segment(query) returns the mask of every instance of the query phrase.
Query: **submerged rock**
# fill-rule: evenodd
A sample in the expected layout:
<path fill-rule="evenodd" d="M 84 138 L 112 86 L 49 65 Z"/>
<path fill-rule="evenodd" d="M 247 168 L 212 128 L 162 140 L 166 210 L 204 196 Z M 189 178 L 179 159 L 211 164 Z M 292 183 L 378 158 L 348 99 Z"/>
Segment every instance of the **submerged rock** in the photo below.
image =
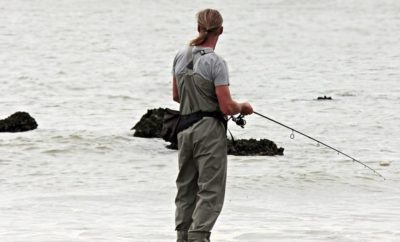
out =
<path fill-rule="evenodd" d="M 332 97 L 328 96 L 330 97 L 325 96 L 321 97 L 320 95 L 317 99 L 318 100 L 332 100 Z"/>
<path fill-rule="evenodd" d="M 29 115 L 29 113 L 23 112 L 17 112 L 3 120 L 0 120 L 0 132 L 21 132 L 33 130 L 37 128 L 38 126 L 34 118 Z"/>
<path fill-rule="evenodd" d="M 233 141 L 228 139 L 228 154 L 232 155 L 243 156 L 257 156 L 255 155 L 264 156 L 283 155 L 284 148 L 278 148 L 274 142 L 267 139 L 255 140 L 257 139 L 240 139 Z M 139 122 L 134 125 L 133 129 L 135 130 L 134 135 L 135 137 L 154 138 L 160 138 L 160 137 L 165 109 L 163 108 L 159 108 L 157 109 L 149 109 L 146 114 L 143 115 Z M 171 143 L 166 148 L 173 149 L 177 149 L 177 144 Z"/>

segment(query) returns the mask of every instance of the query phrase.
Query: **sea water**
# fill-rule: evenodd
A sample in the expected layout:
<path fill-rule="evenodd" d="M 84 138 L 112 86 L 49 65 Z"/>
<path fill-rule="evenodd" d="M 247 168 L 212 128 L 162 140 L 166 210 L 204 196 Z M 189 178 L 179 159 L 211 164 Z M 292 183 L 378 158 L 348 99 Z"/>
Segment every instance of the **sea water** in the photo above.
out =
<path fill-rule="evenodd" d="M 285 156 L 265 157 L 229 157 L 227 190 L 224 208 L 212 232 L 212 241 L 226 242 L 237 241 L 333 241 L 348 242 L 371 241 L 400 241 L 400 138 L 400 2 L 393 0 L 352 0 L 348 1 L 286 0 L 213 1 L 67 0 L 18 0 L 10 1 L 0 0 L 0 117 L 4 118 L 17 111 L 28 111 L 39 123 L 38 130 L 22 133 L 0 133 L 0 241 L 31 241 L 46 242 L 77 241 L 175 241 L 174 212 L 175 180 L 177 173 L 177 152 L 165 148 L 166 143 L 159 139 L 134 138 L 130 129 L 148 109 L 160 107 L 178 108 L 171 98 L 171 65 L 176 51 L 196 36 L 195 12 L 208 7 L 219 9 L 224 18 L 224 30 L 215 51 L 227 61 L 230 71 L 230 88 L 234 99 L 250 101 L 256 111 L 308 134 L 357 158 L 383 175 L 386 181 L 359 164 L 300 135 L 290 140 L 291 131 L 255 115 L 248 116 L 246 128 L 228 125 L 236 138 L 269 138 L 285 149 Z M 317 101 L 317 96 L 332 96 L 332 101 Z M 381 167 L 382 162 L 391 164 Z"/>

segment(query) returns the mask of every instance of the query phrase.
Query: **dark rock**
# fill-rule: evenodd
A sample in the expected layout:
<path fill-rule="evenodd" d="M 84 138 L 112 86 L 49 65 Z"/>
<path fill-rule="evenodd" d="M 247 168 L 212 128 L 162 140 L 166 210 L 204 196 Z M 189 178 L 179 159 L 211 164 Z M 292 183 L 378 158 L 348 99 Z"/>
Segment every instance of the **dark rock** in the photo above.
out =
<path fill-rule="evenodd" d="M 145 115 L 143 115 L 139 122 L 135 124 L 133 128 L 131 129 L 135 129 L 134 137 L 155 138 L 160 138 L 160 135 L 162 127 L 163 120 L 165 109 L 161 108 L 157 108 L 159 109 L 149 109 Z"/>
<path fill-rule="evenodd" d="M 318 100 L 332 100 L 332 97 L 323 96 L 322 98 L 321 96 L 316 99 Z"/>
<path fill-rule="evenodd" d="M 17 112 L 3 120 L 0 120 L 0 132 L 22 132 L 36 129 L 38 126 L 34 118 L 33 118 L 28 114 L 30 113 L 22 112 Z"/>
<path fill-rule="evenodd" d="M 251 139 L 246 140 L 244 139 L 238 139 L 240 140 L 231 141 L 233 140 L 228 140 L 228 154 L 232 155 L 243 156 L 253 156 L 257 155 L 262 156 L 266 156 L 283 155 L 284 148 L 280 147 L 279 149 L 277 146 L 274 142 L 267 139 L 259 139 L 261 140 Z"/>
<path fill-rule="evenodd" d="M 257 139 L 240 139 L 233 141 L 228 139 L 227 147 L 229 155 L 244 156 L 266 156 L 283 155 L 284 148 L 280 147 L 279 149 L 274 142 L 267 139 L 255 140 Z M 168 149 L 172 149 L 177 150 L 178 148 L 176 144 L 171 143 L 170 145 L 166 146 Z"/>
<path fill-rule="evenodd" d="M 284 148 L 278 148 L 274 142 L 267 139 L 256 140 L 254 139 L 245 140 L 243 139 L 239 139 L 234 142 L 228 139 L 228 154 L 232 155 L 245 156 L 266 155 L 270 156 L 277 155 L 283 155 Z M 156 109 L 149 109 L 146 114 L 141 117 L 140 121 L 131 129 L 135 129 L 134 137 L 156 138 L 160 138 L 160 137 L 165 109 L 161 108 Z M 166 148 L 173 149 L 177 150 L 177 144 L 171 143 Z"/>

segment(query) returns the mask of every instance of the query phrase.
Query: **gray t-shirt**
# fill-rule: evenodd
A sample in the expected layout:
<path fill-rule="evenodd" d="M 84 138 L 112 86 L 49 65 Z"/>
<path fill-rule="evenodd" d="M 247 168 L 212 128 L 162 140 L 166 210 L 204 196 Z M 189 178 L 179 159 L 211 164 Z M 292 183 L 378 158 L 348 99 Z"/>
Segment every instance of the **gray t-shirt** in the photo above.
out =
<path fill-rule="evenodd" d="M 228 68 L 225 60 L 221 57 L 214 53 L 213 49 L 208 47 L 203 47 L 193 46 L 192 50 L 194 61 L 193 71 L 201 76 L 205 79 L 213 82 L 215 86 L 225 85 L 229 85 L 229 79 Z M 174 59 L 173 65 L 173 69 L 172 73 L 175 76 L 183 72 L 186 67 L 190 61 L 190 55 L 186 52 L 192 48 L 186 47 L 179 50 Z M 208 54 L 201 55 L 202 49 Z"/>

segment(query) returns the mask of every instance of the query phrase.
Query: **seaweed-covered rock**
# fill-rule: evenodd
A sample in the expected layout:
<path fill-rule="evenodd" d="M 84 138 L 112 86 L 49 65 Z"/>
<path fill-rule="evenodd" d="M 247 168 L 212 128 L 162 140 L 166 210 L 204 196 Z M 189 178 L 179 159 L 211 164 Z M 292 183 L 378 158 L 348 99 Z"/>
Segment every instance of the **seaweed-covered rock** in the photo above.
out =
<path fill-rule="evenodd" d="M 0 120 L 0 132 L 21 132 L 33 130 L 37 128 L 38 126 L 34 118 L 29 115 L 29 113 L 23 112 L 17 112 L 3 120 Z"/>
<path fill-rule="evenodd" d="M 243 139 L 239 139 L 234 142 L 228 139 L 228 154 L 233 155 L 244 156 L 267 155 L 271 156 L 276 155 L 283 155 L 284 148 L 278 148 L 274 142 L 267 139 L 256 140 L 254 139 L 245 140 Z M 131 129 L 135 129 L 134 137 L 155 138 L 160 138 L 160 137 L 165 109 L 163 108 L 159 108 L 157 109 L 149 109 L 145 115 L 143 115 L 139 122 L 135 124 L 135 126 Z M 167 148 L 172 149 L 177 149 L 177 144 L 172 143 L 167 146 Z"/>
<path fill-rule="evenodd" d="M 228 154 L 232 155 L 243 156 L 252 156 L 257 155 L 262 156 L 266 156 L 283 155 L 284 148 L 280 147 L 279 149 L 277 146 L 274 142 L 267 139 L 259 139 L 261 140 L 251 139 L 246 140 L 242 139 L 238 139 L 240 140 L 231 141 L 233 140 L 228 140 Z"/>
<path fill-rule="evenodd" d="M 157 109 L 149 109 L 145 115 L 143 115 L 139 122 L 135 124 L 133 128 L 131 128 L 135 130 L 134 136 L 136 137 L 153 138 L 160 138 L 160 137 L 165 109 L 163 108 L 159 108 Z"/>
<path fill-rule="evenodd" d="M 280 147 L 278 148 L 274 142 L 267 139 L 256 140 L 256 139 L 241 139 L 233 141 L 228 139 L 227 147 L 228 155 L 245 156 L 266 156 L 283 155 L 284 148 Z M 167 148 L 177 150 L 178 148 L 176 144 L 171 143 Z"/>
<path fill-rule="evenodd" d="M 239 139 L 234 141 L 228 140 L 228 154 L 233 155 L 247 156 L 254 155 L 283 155 L 283 148 L 279 148 L 274 142 L 267 139 L 263 139 L 259 140 L 251 139 L 247 140 L 243 139 Z M 147 112 L 132 129 L 135 129 L 133 136 L 139 137 L 150 138 L 160 138 L 162 126 L 165 110 L 164 108 L 158 108 L 156 109 L 151 109 L 147 110 Z M 178 149 L 177 144 L 172 143 L 166 146 L 169 149 Z"/>

